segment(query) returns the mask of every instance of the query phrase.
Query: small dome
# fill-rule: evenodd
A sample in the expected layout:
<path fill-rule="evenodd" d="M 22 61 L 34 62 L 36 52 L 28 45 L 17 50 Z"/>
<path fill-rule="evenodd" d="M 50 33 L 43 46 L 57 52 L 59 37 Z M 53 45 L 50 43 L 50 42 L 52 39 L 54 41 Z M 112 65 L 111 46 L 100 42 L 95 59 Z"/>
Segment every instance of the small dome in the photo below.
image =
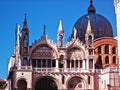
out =
<path fill-rule="evenodd" d="M 86 14 L 79 18 L 74 25 L 73 28 L 76 28 L 77 31 L 76 36 L 77 38 L 81 38 L 79 39 L 83 41 L 85 40 L 85 35 L 87 27 L 88 21 L 88 17 L 89 15 L 92 32 L 94 33 L 94 39 L 102 37 L 113 37 L 112 27 L 109 21 L 103 16 L 95 13 L 96 10 L 95 9 L 93 5 L 92 6 L 92 1 L 90 1 L 91 3 L 88 9 L 88 14 Z M 74 33 L 74 29 L 71 36 L 73 39 L 74 35 L 73 37 Z"/>

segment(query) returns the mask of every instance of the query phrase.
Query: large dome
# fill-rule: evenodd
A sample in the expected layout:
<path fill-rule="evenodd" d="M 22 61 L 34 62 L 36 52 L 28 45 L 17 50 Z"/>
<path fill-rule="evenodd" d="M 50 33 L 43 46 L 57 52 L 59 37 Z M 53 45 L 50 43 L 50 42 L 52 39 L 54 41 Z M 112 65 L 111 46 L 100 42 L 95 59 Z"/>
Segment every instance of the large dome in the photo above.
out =
<path fill-rule="evenodd" d="M 86 14 L 79 18 L 74 25 L 73 28 L 77 28 L 75 29 L 77 30 L 76 37 L 81 39 L 83 42 L 85 39 L 85 35 L 87 27 L 88 21 L 88 17 L 89 15 L 91 27 L 92 31 L 94 34 L 94 38 L 97 39 L 95 38 L 106 37 L 113 37 L 112 27 L 110 23 L 104 16 L 98 14 L 97 15 L 95 11 L 96 11 L 93 5 L 92 4 L 92 0 L 91 3 L 88 9 L 88 14 Z M 72 33 L 72 38 L 74 34 L 74 30 Z"/>

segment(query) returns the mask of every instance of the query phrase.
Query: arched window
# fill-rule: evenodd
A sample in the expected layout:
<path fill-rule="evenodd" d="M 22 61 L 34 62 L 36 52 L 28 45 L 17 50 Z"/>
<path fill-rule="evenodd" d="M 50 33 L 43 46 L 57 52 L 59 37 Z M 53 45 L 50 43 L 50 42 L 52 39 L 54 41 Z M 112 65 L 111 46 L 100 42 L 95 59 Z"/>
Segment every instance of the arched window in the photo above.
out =
<path fill-rule="evenodd" d="M 49 67 L 50 69 L 51 65 L 51 61 L 53 60 L 49 59 L 47 61 L 47 67 Z"/>
<path fill-rule="evenodd" d="M 23 58 L 22 62 L 22 66 L 27 66 L 28 64 L 28 59 L 27 58 Z"/>
<path fill-rule="evenodd" d="M 90 84 L 90 76 L 88 76 L 88 84 Z"/>
<path fill-rule="evenodd" d="M 102 57 L 100 55 L 98 58 L 98 63 L 101 64 L 102 64 Z"/>
<path fill-rule="evenodd" d="M 109 54 L 109 45 L 106 45 L 105 48 L 105 54 Z"/>
<path fill-rule="evenodd" d="M 42 67 L 45 68 L 46 68 L 46 59 L 43 59 L 42 62 Z"/>
<path fill-rule="evenodd" d="M 74 66 L 74 60 L 72 60 L 71 65 L 72 69 Z"/>
<path fill-rule="evenodd" d="M 93 50 L 91 49 L 89 49 L 89 55 L 93 55 Z"/>
<path fill-rule="evenodd" d="M 116 64 L 116 56 L 113 56 L 113 64 Z"/>
<path fill-rule="evenodd" d="M 92 69 L 93 67 L 93 59 L 89 59 L 89 68 Z"/>
<path fill-rule="evenodd" d="M 59 68 L 63 68 L 64 67 L 64 63 L 63 58 L 64 60 L 64 55 L 60 55 L 59 62 Z"/>
<path fill-rule="evenodd" d="M 52 67 L 56 67 L 56 60 L 52 60 Z"/>
<path fill-rule="evenodd" d="M 36 59 L 32 59 L 32 66 L 35 67 L 37 66 Z"/>
<path fill-rule="evenodd" d="M 101 46 L 99 46 L 98 49 L 98 54 L 101 54 Z"/>
<path fill-rule="evenodd" d="M 37 59 L 37 67 L 41 67 L 41 59 Z"/>
<path fill-rule="evenodd" d="M 70 60 L 67 60 L 67 68 L 70 68 Z"/>
<path fill-rule="evenodd" d="M 92 36 L 90 34 L 88 38 L 89 44 L 88 42 L 89 46 L 91 46 L 92 42 Z"/>
<path fill-rule="evenodd" d="M 78 60 L 74 61 L 77 63 L 75 64 L 77 69 L 78 67 Z"/>
<path fill-rule="evenodd" d="M 109 64 L 109 57 L 107 55 L 105 58 L 105 63 L 108 64 Z"/>
<path fill-rule="evenodd" d="M 114 46 L 112 49 L 112 54 L 116 54 L 116 48 Z"/>
<path fill-rule="evenodd" d="M 83 66 L 83 62 L 84 61 L 80 60 L 80 68 L 84 67 Z"/>

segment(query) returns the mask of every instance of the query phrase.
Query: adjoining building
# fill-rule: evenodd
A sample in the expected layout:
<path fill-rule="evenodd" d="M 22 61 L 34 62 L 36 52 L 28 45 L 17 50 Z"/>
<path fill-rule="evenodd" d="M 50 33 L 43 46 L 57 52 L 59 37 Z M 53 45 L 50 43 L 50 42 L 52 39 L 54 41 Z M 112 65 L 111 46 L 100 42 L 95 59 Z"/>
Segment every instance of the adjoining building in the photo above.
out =
<path fill-rule="evenodd" d="M 58 28 L 57 39 L 58 43 L 57 44 L 52 40 L 50 40 L 46 34 L 46 28 L 44 25 L 43 33 L 39 39 L 34 42 L 30 47 L 29 42 L 29 30 L 27 22 L 26 15 L 25 17 L 22 30 L 21 31 L 20 26 L 18 23 L 17 28 L 18 31 L 17 36 L 17 40 L 16 47 L 13 54 L 10 59 L 8 71 L 9 71 L 9 74 L 6 82 L 6 86 L 5 90 L 106 90 L 110 89 L 115 90 L 119 90 L 120 88 L 120 72 L 119 74 L 120 46 L 120 37 L 120 25 L 119 27 L 120 21 L 120 0 L 115 0 L 115 4 L 117 19 L 117 31 L 118 37 L 116 40 L 113 36 L 113 32 L 112 27 L 110 23 L 105 17 L 101 15 L 96 13 L 96 9 L 93 4 L 92 0 L 90 0 L 90 5 L 88 8 L 88 13 L 79 18 L 74 25 L 73 28 L 70 40 L 65 44 L 64 41 L 64 37 L 65 31 L 63 28 L 62 20 L 61 18 L 59 24 Z"/>
<path fill-rule="evenodd" d="M 4 90 L 6 82 L 5 80 L 0 79 L 0 90 Z"/>

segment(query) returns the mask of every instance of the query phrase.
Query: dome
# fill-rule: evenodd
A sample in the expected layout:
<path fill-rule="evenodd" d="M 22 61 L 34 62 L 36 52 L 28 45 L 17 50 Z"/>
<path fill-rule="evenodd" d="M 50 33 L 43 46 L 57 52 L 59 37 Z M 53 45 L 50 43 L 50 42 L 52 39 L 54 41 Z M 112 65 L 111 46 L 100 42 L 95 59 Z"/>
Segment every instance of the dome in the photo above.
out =
<path fill-rule="evenodd" d="M 85 40 L 85 35 L 87 27 L 88 21 L 88 17 L 89 15 L 92 32 L 94 33 L 94 39 L 102 37 L 113 37 L 112 27 L 110 23 L 104 16 L 97 14 L 96 13 L 95 7 L 92 5 L 92 0 L 89 2 L 91 3 L 89 7 L 88 8 L 88 14 L 86 14 L 79 18 L 74 25 L 73 28 L 76 28 L 77 31 L 76 36 L 77 38 L 81 38 L 79 39 L 83 41 Z M 74 34 L 74 29 L 71 36 L 72 38 Z"/>

